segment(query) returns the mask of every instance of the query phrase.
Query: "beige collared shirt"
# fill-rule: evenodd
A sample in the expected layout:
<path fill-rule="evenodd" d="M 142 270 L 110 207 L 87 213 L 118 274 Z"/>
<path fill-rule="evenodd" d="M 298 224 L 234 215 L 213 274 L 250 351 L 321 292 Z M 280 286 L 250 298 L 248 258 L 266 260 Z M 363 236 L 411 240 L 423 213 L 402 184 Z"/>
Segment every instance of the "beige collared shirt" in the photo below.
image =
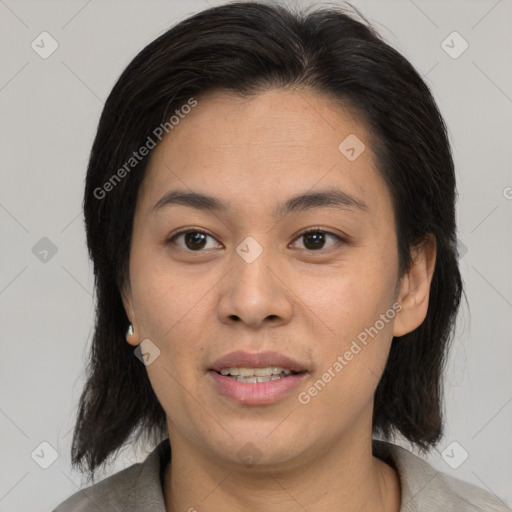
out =
<path fill-rule="evenodd" d="M 435 469 L 422 459 L 401 447 L 380 441 L 374 441 L 374 455 L 394 466 L 400 477 L 402 496 L 401 512 L 508 512 L 512 511 L 502 500 L 490 493 L 473 485 L 454 478 Z M 170 448 L 168 438 L 159 444 L 148 456 L 144 462 L 133 465 L 75 494 L 57 507 L 53 512 L 165 512 L 162 484 L 163 472 L 170 458 Z"/>

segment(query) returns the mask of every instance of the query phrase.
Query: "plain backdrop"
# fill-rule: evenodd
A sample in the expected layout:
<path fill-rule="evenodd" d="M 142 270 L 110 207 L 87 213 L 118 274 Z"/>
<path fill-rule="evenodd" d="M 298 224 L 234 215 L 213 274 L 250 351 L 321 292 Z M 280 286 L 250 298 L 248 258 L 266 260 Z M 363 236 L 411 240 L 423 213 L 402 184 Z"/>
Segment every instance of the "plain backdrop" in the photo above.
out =
<path fill-rule="evenodd" d="M 86 163 L 104 101 L 123 69 L 144 46 L 185 16 L 222 3 L 214 0 L 121 1 L 43 1 L 0 0 L 0 118 L 2 123 L 0 208 L 1 242 L 0 292 L 1 327 L 0 426 L 1 437 L 0 512 L 28 512 L 50 510 L 80 487 L 83 477 L 70 467 L 71 433 L 92 331 L 94 307 L 92 271 L 86 251 L 81 205 Z M 510 323 L 512 312 L 512 6 L 511 0 L 450 1 L 414 0 L 387 1 L 353 0 L 353 4 L 373 23 L 385 38 L 411 61 L 431 88 L 449 127 L 457 172 L 459 198 L 457 206 L 459 238 L 466 250 L 460 263 L 469 307 L 463 302 L 446 376 L 446 436 L 427 459 L 442 471 L 472 482 L 512 502 L 512 339 Z M 135 452 L 128 448 L 110 469 L 110 473 L 145 457 L 149 446 Z M 55 52 L 44 57 L 58 43 Z"/>

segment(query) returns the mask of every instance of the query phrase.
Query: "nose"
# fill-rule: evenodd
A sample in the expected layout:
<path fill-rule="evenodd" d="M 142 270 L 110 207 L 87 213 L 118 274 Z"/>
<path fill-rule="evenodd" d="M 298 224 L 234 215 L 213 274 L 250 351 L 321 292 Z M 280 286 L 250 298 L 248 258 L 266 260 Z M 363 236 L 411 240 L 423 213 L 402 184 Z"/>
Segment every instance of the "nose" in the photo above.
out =
<path fill-rule="evenodd" d="M 255 260 L 245 259 L 237 253 L 233 254 L 233 267 L 221 284 L 221 293 L 218 305 L 218 314 L 222 322 L 232 324 L 237 322 L 255 329 L 265 324 L 276 326 L 288 323 L 293 316 L 293 295 L 285 280 L 279 274 L 280 264 L 272 254 L 271 249 L 265 249 Z"/>

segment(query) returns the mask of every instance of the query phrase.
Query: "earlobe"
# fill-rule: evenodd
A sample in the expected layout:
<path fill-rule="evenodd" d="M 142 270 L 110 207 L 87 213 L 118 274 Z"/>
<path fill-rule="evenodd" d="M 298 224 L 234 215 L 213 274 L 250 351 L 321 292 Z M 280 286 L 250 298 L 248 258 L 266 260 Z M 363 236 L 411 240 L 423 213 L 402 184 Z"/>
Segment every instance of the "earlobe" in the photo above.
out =
<path fill-rule="evenodd" d="M 130 345 L 137 346 L 139 345 L 138 341 L 138 337 L 136 334 L 132 324 L 130 323 L 127 330 L 126 335 L 126 340 Z"/>
<path fill-rule="evenodd" d="M 125 335 L 127 343 L 136 347 L 139 343 L 137 330 L 134 324 L 135 316 L 133 306 L 133 298 L 131 292 L 131 288 L 129 284 L 124 283 L 120 291 L 121 296 L 125 311 L 131 323 L 128 325 L 127 330 Z"/>
<path fill-rule="evenodd" d="M 423 242 L 413 251 L 413 262 L 411 267 L 407 274 L 402 277 L 398 299 L 402 306 L 402 308 L 396 317 L 393 329 L 393 336 L 397 337 L 405 335 L 420 326 L 426 317 L 428 308 L 431 283 L 435 267 L 436 253 L 436 242 L 433 235 L 427 235 Z"/>

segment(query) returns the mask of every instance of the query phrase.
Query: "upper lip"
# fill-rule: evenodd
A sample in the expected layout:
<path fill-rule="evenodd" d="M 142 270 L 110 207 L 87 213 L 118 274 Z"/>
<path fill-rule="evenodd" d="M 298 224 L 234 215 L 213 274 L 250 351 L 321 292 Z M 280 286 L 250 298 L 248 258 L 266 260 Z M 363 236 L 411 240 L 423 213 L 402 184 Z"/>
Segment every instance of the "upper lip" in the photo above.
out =
<path fill-rule="evenodd" d="M 268 351 L 257 353 L 252 353 L 244 351 L 234 351 L 218 359 L 211 365 L 210 369 L 217 372 L 225 368 L 243 367 L 248 368 L 275 367 L 281 367 L 297 373 L 307 371 L 306 367 L 300 363 L 278 352 Z"/>

